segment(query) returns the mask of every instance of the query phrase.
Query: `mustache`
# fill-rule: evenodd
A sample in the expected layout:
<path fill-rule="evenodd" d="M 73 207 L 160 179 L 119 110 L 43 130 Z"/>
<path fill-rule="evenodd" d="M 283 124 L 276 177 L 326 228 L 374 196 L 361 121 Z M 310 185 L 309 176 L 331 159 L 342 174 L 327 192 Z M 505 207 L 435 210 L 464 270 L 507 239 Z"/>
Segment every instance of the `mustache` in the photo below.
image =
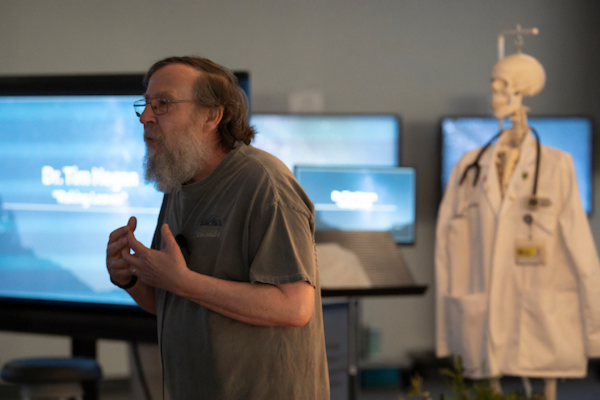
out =
<path fill-rule="evenodd" d="M 152 127 L 144 127 L 144 141 L 148 141 L 151 140 L 159 143 L 162 144 L 164 143 L 164 136 L 156 131 L 157 130 Z"/>

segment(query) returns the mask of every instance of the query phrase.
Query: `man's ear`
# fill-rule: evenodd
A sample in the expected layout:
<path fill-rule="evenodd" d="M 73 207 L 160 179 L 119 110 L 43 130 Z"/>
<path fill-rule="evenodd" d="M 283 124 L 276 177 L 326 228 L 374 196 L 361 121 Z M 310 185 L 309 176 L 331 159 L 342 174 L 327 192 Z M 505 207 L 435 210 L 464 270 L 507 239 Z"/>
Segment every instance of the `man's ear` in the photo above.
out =
<path fill-rule="evenodd" d="M 209 109 L 207 114 L 207 118 L 205 123 L 206 127 L 210 130 L 216 130 L 219 124 L 223 117 L 224 107 L 220 106 L 222 107 L 214 107 Z"/>

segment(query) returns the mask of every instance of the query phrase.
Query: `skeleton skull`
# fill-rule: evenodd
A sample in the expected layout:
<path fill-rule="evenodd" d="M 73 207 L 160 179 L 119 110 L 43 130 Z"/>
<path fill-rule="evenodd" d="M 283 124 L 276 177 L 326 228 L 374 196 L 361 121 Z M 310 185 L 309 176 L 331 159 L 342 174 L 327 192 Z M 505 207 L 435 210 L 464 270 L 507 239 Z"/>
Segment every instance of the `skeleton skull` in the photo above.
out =
<path fill-rule="evenodd" d="M 540 92 L 543 88 L 545 83 L 545 72 L 541 64 L 534 58 L 528 55 L 521 53 L 517 53 L 508 56 L 499 61 L 494 67 L 492 71 L 492 77 L 491 88 L 493 97 L 491 105 L 495 118 L 504 118 L 515 114 L 522 106 L 522 100 L 523 96 L 533 96 Z"/>

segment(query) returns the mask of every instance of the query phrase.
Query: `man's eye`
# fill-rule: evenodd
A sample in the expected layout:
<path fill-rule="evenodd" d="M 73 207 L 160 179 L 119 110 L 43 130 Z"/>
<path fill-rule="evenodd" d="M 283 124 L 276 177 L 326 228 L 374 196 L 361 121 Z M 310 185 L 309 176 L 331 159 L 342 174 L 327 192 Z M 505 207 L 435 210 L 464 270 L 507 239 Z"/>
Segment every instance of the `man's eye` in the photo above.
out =
<path fill-rule="evenodd" d="M 157 101 L 158 106 L 162 107 L 163 106 L 167 105 L 168 101 L 167 99 L 162 98 L 158 98 Z"/>

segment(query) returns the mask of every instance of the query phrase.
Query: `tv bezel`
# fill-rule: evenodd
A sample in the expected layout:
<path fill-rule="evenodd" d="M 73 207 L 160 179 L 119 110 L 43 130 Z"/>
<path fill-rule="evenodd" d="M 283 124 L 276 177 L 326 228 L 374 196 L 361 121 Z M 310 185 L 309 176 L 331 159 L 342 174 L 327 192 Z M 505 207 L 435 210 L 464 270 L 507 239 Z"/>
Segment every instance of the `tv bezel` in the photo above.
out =
<path fill-rule="evenodd" d="M 567 119 L 570 118 L 581 118 L 589 120 L 591 125 L 590 161 L 591 165 L 590 178 L 590 211 L 587 215 L 589 219 L 592 217 L 595 209 L 594 204 L 595 197 L 594 192 L 594 175 L 596 164 L 594 155 L 596 152 L 597 141 L 595 137 L 596 127 L 595 121 L 592 116 L 583 114 L 531 114 L 527 116 L 529 120 L 539 118 Z M 444 144 L 443 121 L 447 119 L 470 118 L 497 119 L 491 115 L 479 114 L 449 114 L 440 117 L 438 125 L 438 140 L 439 156 L 438 181 L 439 199 L 441 203 L 445 190 L 443 179 L 444 155 Z M 542 139 L 540 144 L 544 144 Z"/>

